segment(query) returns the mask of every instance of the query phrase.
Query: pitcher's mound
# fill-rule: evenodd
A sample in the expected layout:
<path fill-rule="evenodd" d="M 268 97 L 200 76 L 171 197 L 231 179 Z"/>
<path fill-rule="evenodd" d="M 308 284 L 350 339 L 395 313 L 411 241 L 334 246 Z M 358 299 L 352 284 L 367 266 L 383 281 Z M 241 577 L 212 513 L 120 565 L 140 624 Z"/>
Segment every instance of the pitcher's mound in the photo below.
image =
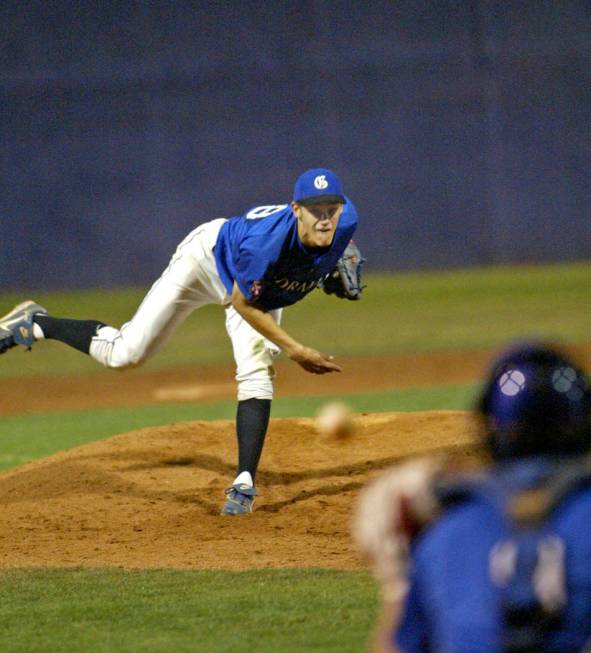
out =
<path fill-rule="evenodd" d="M 358 491 L 367 480 L 397 460 L 416 453 L 448 448 L 471 455 L 474 441 L 474 425 L 469 415 L 458 411 L 433 411 L 418 413 L 385 413 L 356 416 L 356 433 L 347 441 L 331 441 L 316 433 L 311 419 L 272 419 L 257 480 L 258 496 L 253 515 L 221 518 L 218 513 L 224 501 L 224 489 L 235 476 L 236 447 L 233 421 L 188 422 L 140 430 L 71 450 L 24 466 L 0 475 L 0 567 L 45 566 L 118 566 L 128 568 L 197 568 L 310 567 L 354 568 L 362 565 L 349 536 L 350 513 Z"/>

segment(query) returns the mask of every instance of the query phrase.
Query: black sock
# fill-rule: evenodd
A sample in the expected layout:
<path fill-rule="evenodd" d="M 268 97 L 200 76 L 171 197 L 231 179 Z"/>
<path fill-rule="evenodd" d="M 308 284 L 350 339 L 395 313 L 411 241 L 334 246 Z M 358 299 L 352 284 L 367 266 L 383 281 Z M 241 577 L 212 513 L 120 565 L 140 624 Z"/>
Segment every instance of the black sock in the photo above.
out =
<path fill-rule="evenodd" d="M 253 398 L 238 402 L 236 421 L 238 444 L 238 473 L 248 470 L 254 481 L 268 426 L 271 406 L 271 400 Z"/>
<path fill-rule="evenodd" d="M 46 339 L 53 339 L 58 340 L 84 353 L 89 353 L 90 344 L 98 329 L 106 325 L 101 322 L 93 320 L 78 320 L 57 318 L 42 314 L 36 314 L 33 319 L 41 328 Z"/>

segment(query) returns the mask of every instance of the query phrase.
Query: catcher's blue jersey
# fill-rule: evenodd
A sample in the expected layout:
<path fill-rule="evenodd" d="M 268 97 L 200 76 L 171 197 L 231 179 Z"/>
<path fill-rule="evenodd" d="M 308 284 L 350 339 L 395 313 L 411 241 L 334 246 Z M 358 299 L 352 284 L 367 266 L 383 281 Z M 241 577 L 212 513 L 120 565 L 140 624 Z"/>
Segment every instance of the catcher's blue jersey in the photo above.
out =
<path fill-rule="evenodd" d="M 492 477 L 492 487 L 498 488 L 500 506 L 484 494 L 476 493 L 448 511 L 417 540 L 412 556 L 413 560 L 410 586 L 400 624 L 392 634 L 392 640 L 403 653 L 426 653 L 438 651 L 453 653 L 503 653 L 503 639 L 507 634 L 503 627 L 500 590 L 491 578 L 496 545 L 510 536 L 502 505 L 506 502 L 502 497 L 516 487 L 529 487 L 529 480 L 535 479 L 537 462 L 522 461 Z M 591 488 L 587 486 L 571 492 L 549 518 L 548 527 L 564 543 L 566 554 L 565 575 L 567 602 L 562 619 L 547 636 L 545 650 L 560 652 L 580 651 L 591 636 Z"/>
<path fill-rule="evenodd" d="M 227 291 L 231 293 L 235 281 L 245 297 L 268 311 L 296 303 L 317 286 L 324 277 L 331 272 L 347 246 L 357 227 L 357 211 L 348 198 L 340 217 L 331 247 L 321 250 L 306 248 L 299 239 L 296 219 L 289 205 L 257 206 L 241 216 L 231 218 L 222 226 L 217 239 L 215 250 L 217 269 Z"/>

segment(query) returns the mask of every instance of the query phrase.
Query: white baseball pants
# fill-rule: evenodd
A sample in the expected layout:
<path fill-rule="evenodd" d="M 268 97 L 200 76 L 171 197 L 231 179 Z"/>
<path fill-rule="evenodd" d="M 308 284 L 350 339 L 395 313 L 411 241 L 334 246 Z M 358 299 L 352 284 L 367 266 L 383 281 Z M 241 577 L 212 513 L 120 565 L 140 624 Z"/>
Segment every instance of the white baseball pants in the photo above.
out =
<path fill-rule="evenodd" d="M 236 379 L 238 383 L 238 401 L 254 398 L 273 399 L 273 358 L 280 352 L 279 348 L 261 335 L 242 318 L 229 303 L 230 298 L 218 274 L 213 251 L 218 233 L 225 219 L 217 219 L 201 225 L 191 232 L 179 245 L 168 266 L 151 288 L 131 320 L 118 329 L 110 326 L 101 327 L 92 340 L 89 353 L 96 360 L 109 368 L 123 369 L 137 366 L 153 354 L 170 338 L 177 327 L 197 308 L 210 304 L 218 304 L 225 307 L 227 332 L 231 340 L 236 364 Z M 279 324 L 282 309 L 269 312 Z"/>

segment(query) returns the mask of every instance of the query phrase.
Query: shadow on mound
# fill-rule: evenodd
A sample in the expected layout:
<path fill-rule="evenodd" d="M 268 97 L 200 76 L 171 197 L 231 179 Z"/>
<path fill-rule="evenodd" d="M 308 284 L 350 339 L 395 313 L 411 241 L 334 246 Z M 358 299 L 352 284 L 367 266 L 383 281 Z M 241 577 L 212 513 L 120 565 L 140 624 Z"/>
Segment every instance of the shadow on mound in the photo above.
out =
<path fill-rule="evenodd" d="M 233 421 L 191 422 L 140 430 L 74 449 L 24 466 L 0 475 L 0 566 L 117 566 L 129 568 L 216 568 L 237 569 L 257 567 L 311 566 L 353 568 L 361 565 L 349 537 L 350 512 L 358 490 L 377 472 L 410 455 L 444 449 L 471 456 L 475 451 L 472 420 L 468 414 L 455 411 L 434 411 L 418 413 L 384 413 L 358 416 L 355 435 L 346 441 L 331 441 L 316 434 L 311 419 L 272 419 L 257 481 L 258 496 L 254 514 L 234 519 L 217 515 L 224 499 L 223 492 L 234 476 L 236 452 Z"/>

